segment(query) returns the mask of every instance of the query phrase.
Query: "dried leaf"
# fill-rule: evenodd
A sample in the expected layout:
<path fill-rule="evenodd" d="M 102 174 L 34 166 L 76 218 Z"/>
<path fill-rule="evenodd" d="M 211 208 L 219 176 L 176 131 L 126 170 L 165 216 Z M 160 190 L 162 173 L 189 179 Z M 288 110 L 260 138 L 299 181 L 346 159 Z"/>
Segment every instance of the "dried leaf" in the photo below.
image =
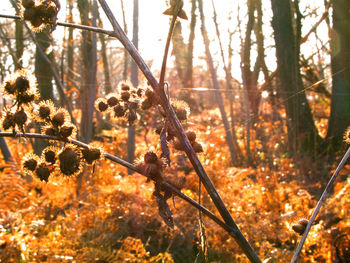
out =
<path fill-rule="evenodd" d="M 161 157 L 164 157 L 166 160 L 167 165 L 170 167 L 170 161 L 171 163 L 170 157 L 170 153 L 167 140 L 167 135 L 166 137 L 167 131 L 167 126 L 166 121 L 164 125 L 164 126 L 160 134 L 161 148 L 162 152 Z"/>
<path fill-rule="evenodd" d="M 166 201 L 166 198 L 160 193 L 158 184 L 155 185 L 155 190 L 153 193 L 153 194 L 156 198 L 158 206 L 158 212 L 161 217 L 166 224 L 171 228 L 173 229 L 174 228 L 174 224 L 172 214 L 172 212 Z"/>

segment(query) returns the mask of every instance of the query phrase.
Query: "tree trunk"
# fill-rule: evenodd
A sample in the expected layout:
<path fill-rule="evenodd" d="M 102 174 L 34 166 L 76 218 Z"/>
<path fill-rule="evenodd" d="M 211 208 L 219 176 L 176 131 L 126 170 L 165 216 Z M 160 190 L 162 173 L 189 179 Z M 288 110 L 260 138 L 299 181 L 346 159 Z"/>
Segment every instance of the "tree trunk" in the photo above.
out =
<path fill-rule="evenodd" d="M 15 27 L 16 45 L 16 55 L 17 61 L 15 61 L 15 68 L 18 69 L 22 68 L 22 64 L 23 46 L 23 22 L 19 20 L 16 20 L 15 23 Z M 17 4 L 18 3 L 21 1 L 17 0 Z M 18 13 L 17 11 L 16 13 Z"/>
<path fill-rule="evenodd" d="M 350 2 L 347 0 L 333 0 L 333 30 L 331 34 L 331 66 L 333 77 L 331 111 L 329 122 L 327 137 L 329 140 L 334 152 L 335 151 L 339 150 L 343 144 L 342 141 L 345 130 L 350 124 L 350 67 L 349 69 L 350 61 L 350 16 L 349 12 L 350 8 Z"/>
<path fill-rule="evenodd" d="M 234 148 L 232 135 L 230 131 L 230 127 L 225 110 L 222 95 L 219 89 L 219 84 L 217 78 L 216 72 L 214 67 L 212 57 L 209 48 L 209 41 L 205 25 L 205 21 L 204 16 L 202 0 L 198 0 L 200 14 L 201 22 L 201 29 L 205 47 L 205 50 L 208 68 L 209 68 L 213 84 L 215 91 L 217 101 L 221 114 L 222 120 L 224 125 L 226 136 L 226 141 L 228 145 L 231 157 L 231 161 L 233 164 L 237 161 L 237 157 Z"/>
<path fill-rule="evenodd" d="M 68 31 L 67 52 L 67 75 L 66 80 L 67 90 L 69 90 L 75 86 L 74 83 L 75 83 L 74 74 L 74 45 L 73 32 L 73 28 L 69 26 Z M 68 3 L 68 13 L 69 11 L 68 17 L 68 21 L 69 23 L 73 23 L 73 0 L 69 0 Z"/>
<path fill-rule="evenodd" d="M 96 95 L 96 79 L 97 61 L 96 38 L 96 33 L 86 32 L 88 31 L 83 31 L 82 34 L 83 37 L 82 42 L 82 59 L 83 63 L 82 74 L 82 86 L 80 91 L 81 107 L 81 112 L 82 116 L 80 126 L 80 130 L 81 140 L 87 143 L 91 140 L 93 133 L 93 121 L 94 103 Z M 88 1 L 84 0 L 78 0 L 78 6 L 79 10 L 82 24 L 89 25 L 89 16 L 90 10 Z M 97 14 L 97 4 L 95 0 L 93 2 L 93 17 L 91 21 L 91 26 L 96 26 Z"/>
<path fill-rule="evenodd" d="M 131 124 L 128 128 L 128 133 L 127 154 L 127 158 L 128 162 L 133 163 L 135 158 L 135 126 Z M 139 6 L 139 2 L 138 0 L 134 0 L 133 19 L 133 37 L 132 41 L 135 47 L 138 48 L 138 28 Z M 139 83 L 138 76 L 138 68 L 135 62 L 133 61 L 132 60 L 131 67 L 131 79 L 132 85 L 136 88 L 137 88 Z M 134 172 L 128 169 L 128 173 L 131 174 Z"/>
<path fill-rule="evenodd" d="M 277 61 L 280 84 L 280 92 L 284 101 L 284 105 L 286 109 L 288 130 L 289 150 L 295 156 L 299 152 L 303 150 L 310 153 L 314 148 L 315 144 L 320 140 L 316 130 L 309 105 L 304 91 L 300 73 L 299 62 L 298 43 L 296 43 L 296 37 L 293 30 L 292 20 L 291 5 L 290 0 L 271 0 L 272 4 L 273 16 L 272 23 L 276 45 Z"/>
<path fill-rule="evenodd" d="M 46 51 L 52 43 L 52 39 L 48 29 L 46 29 L 41 32 L 35 34 L 36 40 L 37 40 L 39 47 L 37 45 L 36 49 L 35 60 L 35 74 L 37 81 L 38 87 L 40 94 L 40 98 L 43 100 L 53 100 L 53 87 L 52 83 L 53 77 L 52 71 L 49 65 L 39 50 L 40 47 L 46 54 Z M 33 144 L 34 152 L 38 155 L 40 155 L 43 149 L 49 145 L 47 141 L 38 139 L 34 141 L 34 146 Z M 51 53 L 47 55 L 50 60 L 54 59 L 53 58 L 53 54 Z M 40 129 L 37 125 L 36 130 Z"/>

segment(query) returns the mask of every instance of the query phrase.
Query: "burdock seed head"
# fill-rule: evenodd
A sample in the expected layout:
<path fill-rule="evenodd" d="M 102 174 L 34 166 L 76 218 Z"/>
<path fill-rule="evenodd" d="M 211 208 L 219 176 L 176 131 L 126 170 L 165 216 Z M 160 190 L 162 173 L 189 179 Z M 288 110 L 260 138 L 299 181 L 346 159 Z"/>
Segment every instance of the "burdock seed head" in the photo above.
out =
<path fill-rule="evenodd" d="M 85 163 L 91 164 L 95 161 L 99 159 L 100 159 L 102 154 L 100 149 L 98 148 L 84 148 L 83 150 L 82 148 L 82 153 L 83 159 L 87 162 Z"/>
<path fill-rule="evenodd" d="M 39 161 L 39 157 L 36 155 L 31 153 L 24 155 L 22 165 L 24 170 L 31 171 L 31 172 L 35 170 Z"/>
<path fill-rule="evenodd" d="M 123 117 L 125 113 L 125 110 L 123 106 L 119 104 L 117 105 L 113 108 L 116 118 L 117 117 Z"/>
<path fill-rule="evenodd" d="M 22 127 L 25 123 L 27 121 L 28 117 L 26 113 L 23 109 L 22 109 L 18 111 L 14 114 L 13 119 L 16 124 L 20 127 Z"/>
<path fill-rule="evenodd" d="M 17 91 L 19 92 L 23 92 L 27 91 L 30 87 L 30 85 L 29 81 L 27 77 L 23 75 L 21 75 L 17 77 L 14 84 Z"/>
<path fill-rule="evenodd" d="M 80 170 L 81 166 L 80 157 L 80 153 L 77 148 L 73 145 L 67 144 L 61 151 L 58 155 L 59 161 L 59 167 L 60 171 L 63 175 L 70 176 L 77 174 Z"/>
<path fill-rule="evenodd" d="M 14 117 L 13 113 L 9 112 L 8 111 L 3 119 L 2 124 L 2 128 L 5 130 L 11 129 L 10 128 L 15 126 Z"/>
<path fill-rule="evenodd" d="M 186 132 L 186 136 L 187 136 L 189 141 L 192 143 L 196 140 L 196 133 L 193 131 L 188 131 Z"/>
<path fill-rule="evenodd" d="M 130 125 L 132 125 L 137 119 L 137 115 L 135 111 L 130 109 L 127 114 L 127 118 Z"/>
<path fill-rule="evenodd" d="M 5 93 L 13 95 L 14 93 L 15 95 L 16 90 L 15 86 L 9 81 L 6 81 L 4 87 L 3 86 Z"/>
<path fill-rule="evenodd" d="M 48 146 L 50 147 L 45 148 L 42 153 L 42 159 L 44 159 L 48 164 L 52 164 L 51 165 L 56 163 L 57 157 L 56 153 L 58 152 L 58 148 L 52 146 Z"/>
<path fill-rule="evenodd" d="M 156 163 L 158 159 L 157 155 L 153 152 L 150 151 L 148 152 L 144 155 L 144 159 L 145 163 Z"/>
<path fill-rule="evenodd" d="M 128 102 L 130 98 L 130 92 L 129 91 L 125 91 L 121 93 L 121 99 L 126 102 Z"/>
<path fill-rule="evenodd" d="M 126 83 L 122 83 L 120 84 L 121 90 L 125 91 L 129 91 L 130 90 L 130 86 Z"/>
<path fill-rule="evenodd" d="M 113 94 L 109 94 L 107 97 L 107 104 L 111 107 L 115 106 L 119 104 L 119 99 L 118 101 L 117 95 L 112 93 Z"/>
<path fill-rule="evenodd" d="M 63 126 L 59 128 L 59 135 L 64 138 L 67 138 L 73 134 L 75 130 L 75 128 L 73 124 L 66 124 L 68 125 L 63 125 Z"/>
<path fill-rule="evenodd" d="M 51 119 L 53 125 L 56 126 L 61 126 L 67 121 L 69 121 L 69 117 L 68 113 L 65 109 L 61 108 L 54 113 Z"/>
<path fill-rule="evenodd" d="M 56 128 L 50 126 L 46 126 L 42 128 L 42 133 L 49 136 L 55 136 L 57 135 L 57 131 Z"/>
<path fill-rule="evenodd" d="M 98 98 L 100 99 L 97 99 L 95 105 L 96 108 L 99 112 L 103 112 L 107 110 L 108 108 L 108 104 L 106 100 L 107 99 L 102 98 Z"/>
<path fill-rule="evenodd" d="M 28 8 L 34 6 L 34 0 L 22 0 L 22 3 L 23 7 Z"/>
<path fill-rule="evenodd" d="M 42 164 L 39 164 L 35 171 L 36 176 L 42 181 L 46 181 L 47 182 L 51 172 L 49 168 L 45 163 L 40 163 Z"/>
<path fill-rule="evenodd" d="M 50 115 L 54 110 L 54 106 L 51 100 L 46 100 L 48 101 L 44 101 L 40 102 L 38 106 L 39 106 L 38 113 L 39 118 L 43 120 L 47 120 L 50 116 Z"/>

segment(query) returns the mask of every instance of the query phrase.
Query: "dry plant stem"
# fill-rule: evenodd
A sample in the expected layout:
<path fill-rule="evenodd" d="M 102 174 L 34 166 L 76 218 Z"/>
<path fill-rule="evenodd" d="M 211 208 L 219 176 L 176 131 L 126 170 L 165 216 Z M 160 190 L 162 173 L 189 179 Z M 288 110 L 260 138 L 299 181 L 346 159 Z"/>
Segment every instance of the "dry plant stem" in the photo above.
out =
<path fill-rule="evenodd" d="M 177 137 L 181 143 L 183 148 L 192 164 L 196 172 L 201 179 L 207 191 L 225 222 L 233 230 L 229 232 L 234 238 L 251 262 L 261 262 L 260 260 L 248 242 L 238 228 L 219 195 L 193 149 L 172 107 L 171 106 L 163 89 L 161 89 L 159 93 L 160 102 L 166 113 L 167 117 L 175 128 Z M 127 37 L 118 23 L 105 0 L 98 0 L 112 25 L 117 39 L 122 43 L 141 70 L 154 90 L 156 90 L 158 86 L 158 82 L 136 49 Z"/>
<path fill-rule="evenodd" d="M 308 234 L 315 219 L 320 209 L 322 204 L 325 200 L 330 190 L 340 171 L 344 166 L 348 159 L 350 155 L 350 146 L 340 162 L 328 183 L 325 189 L 322 194 L 320 199 L 317 204 L 312 214 L 308 224 L 302 237 L 295 252 L 292 260 L 291 263 L 293 263 L 297 262 L 297 259 L 301 251 Z"/>
<path fill-rule="evenodd" d="M 233 229 L 216 216 L 206 208 L 189 197 L 183 193 L 171 184 L 165 181 L 161 183 L 165 189 L 169 190 L 180 198 L 196 208 L 215 222 L 229 233 L 233 233 L 234 231 Z M 90 147 L 88 145 L 82 142 L 77 140 L 71 139 L 66 140 L 59 137 L 35 133 L 27 133 L 25 134 L 21 133 L 15 134 L 11 132 L 0 132 L 0 138 L 7 137 L 16 137 L 33 138 L 47 140 L 55 140 L 65 142 L 69 142 L 76 145 L 80 147 L 86 148 Z M 134 165 L 108 153 L 104 153 L 105 158 L 110 160 L 121 165 L 138 173 L 144 176 L 140 170 Z"/>

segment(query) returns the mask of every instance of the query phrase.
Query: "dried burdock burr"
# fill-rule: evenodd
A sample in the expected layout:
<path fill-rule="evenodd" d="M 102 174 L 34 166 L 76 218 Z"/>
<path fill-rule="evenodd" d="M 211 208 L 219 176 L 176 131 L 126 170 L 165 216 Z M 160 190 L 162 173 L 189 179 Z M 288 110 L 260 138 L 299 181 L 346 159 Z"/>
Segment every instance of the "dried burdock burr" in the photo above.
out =
<path fill-rule="evenodd" d="M 119 101 L 116 94 L 110 94 L 109 96 L 108 94 L 107 100 L 107 104 L 111 107 L 115 106 L 119 104 Z"/>
<path fill-rule="evenodd" d="M 130 98 L 130 92 L 129 91 L 125 91 L 121 93 L 121 98 L 124 102 L 128 102 Z"/>
<path fill-rule="evenodd" d="M 142 101 L 141 106 L 141 107 L 143 110 L 147 110 L 151 108 L 152 106 L 152 100 L 148 98 L 146 98 L 146 99 Z"/>
<path fill-rule="evenodd" d="M 39 157 L 37 155 L 30 153 L 28 154 L 26 154 L 23 158 L 22 165 L 24 170 L 30 171 L 33 172 L 36 168 L 39 162 Z"/>
<path fill-rule="evenodd" d="M 5 93 L 12 95 L 15 94 L 16 91 L 16 87 L 13 85 L 12 84 L 10 81 L 6 81 L 4 87 L 3 86 Z"/>
<path fill-rule="evenodd" d="M 114 106 L 113 110 L 115 114 L 116 117 L 123 117 L 125 114 L 125 110 L 123 106 L 119 104 L 115 106 Z"/>
<path fill-rule="evenodd" d="M 193 143 L 196 139 L 196 133 L 193 131 L 187 131 L 186 134 L 187 137 L 190 142 Z"/>
<path fill-rule="evenodd" d="M 89 164 L 93 164 L 93 162 L 101 158 L 102 154 L 101 150 L 98 148 L 89 148 L 91 147 L 82 149 L 82 156 L 85 161 Z"/>
<path fill-rule="evenodd" d="M 26 113 L 23 109 L 18 110 L 20 111 L 15 112 L 14 117 L 13 115 L 13 120 L 17 125 L 19 127 L 23 128 L 23 126 L 27 120 L 28 118 L 28 117 Z"/>
<path fill-rule="evenodd" d="M 48 100 L 47 101 L 43 101 L 38 104 L 38 115 L 40 119 L 45 121 L 48 120 L 48 119 L 53 112 L 55 107 L 54 106 L 52 102 L 53 101 Z"/>
<path fill-rule="evenodd" d="M 108 105 L 109 105 L 105 99 L 99 98 L 96 102 L 95 104 L 96 108 L 99 112 L 103 112 L 107 110 L 108 109 Z"/>
<path fill-rule="evenodd" d="M 27 77 L 23 75 L 21 75 L 17 77 L 14 83 L 15 89 L 19 92 L 23 92 L 27 91 L 30 87 L 30 83 Z"/>
<path fill-rule="evenodd" d="M 69 118 L 68 112 L 65 109 L 61 108 L 55 112 L 51 118 L 51 121 L 54 126 L 62 126 L 66 121 L 70 121 Z"/>
<path fill-rule="evenodd" d="M 192 145 L 193 148 L 196 153 L 200 153 L 204 151 L 202 146 L 201 144 L 197 142 L 193 142 Z"/>
<path fill-rule="evenodd" d="M 42 129 L 42 133 L 49 136 L 56 136 L 57 134 L 57 129 L 53 127 L 49 126 L 44 126 Z"/>
<path fill-rule="evenodd" d="M 121 90 L 125 91 L 129 91 L 130 90 L 130 86 L 129 85 L 125 83 L 121 83 L 120 88 L 121 86 Z"/>
<path fill-rule="evenodd" d="M 14 114 L 10 112 L 7 112 L 5 116 L 3 118 L 2 124 L 2 128 L 5 130 L 7 130 L 11 128 L 14 128 L 15 127 Z"/>
<path fill-rule="evenodd" d="M 35 171 L 35 175 L 42 181 L 44 181 L 48 182 L 48 178 L 49 178 L 51 172 L 49 168 L 45 163 L 40 163 L 42 164 L 39 164 Z"/>
<path fill-rule="evenodd" d="M 70 176 L 77 174 L 81 169 L 80 153 L 78 149 L 73 145 L 67 144 L 61 151 L 58 155 L 59 163 L 59 167 L 60 171 L 63 175 Z"/>
<path fill-rule="evenodd" d="M 130 109 L 127 114 L 127 119 L 130 125 L 132 125 L 137 119 L 137 115 L 135 111 Z"/>
<path fill-rule="evenodd" d="M 63 137 L 61 138 L 66 138 L 71 137 L 75 130 L 75 128 L 73 124 L 67 124 L 65 125 L 64 125 L 60 127 L 58 132 L 59 136 Z"/>
<path fill-rule="evenodd" d="M 28 8 L 35 6 L 34 5 L 34 0 L 22 0 L 22 3 L 23 7 Z"/>
<path fill-rule="evenodd" d="M 42 153 L 42 157 L 47 163 L 52 165 L 56 163 L 57 157 L 58 148 L 56 147 L 50 146 L 46 148 L 45 148 Z"/>
<path fill-rule="evenodd" d="M 156 163 L 158 159 L 157 155 L 153 152 L 150 151 L 148 152 L 144 155 L 144 162 L 147 163 Z"/>

